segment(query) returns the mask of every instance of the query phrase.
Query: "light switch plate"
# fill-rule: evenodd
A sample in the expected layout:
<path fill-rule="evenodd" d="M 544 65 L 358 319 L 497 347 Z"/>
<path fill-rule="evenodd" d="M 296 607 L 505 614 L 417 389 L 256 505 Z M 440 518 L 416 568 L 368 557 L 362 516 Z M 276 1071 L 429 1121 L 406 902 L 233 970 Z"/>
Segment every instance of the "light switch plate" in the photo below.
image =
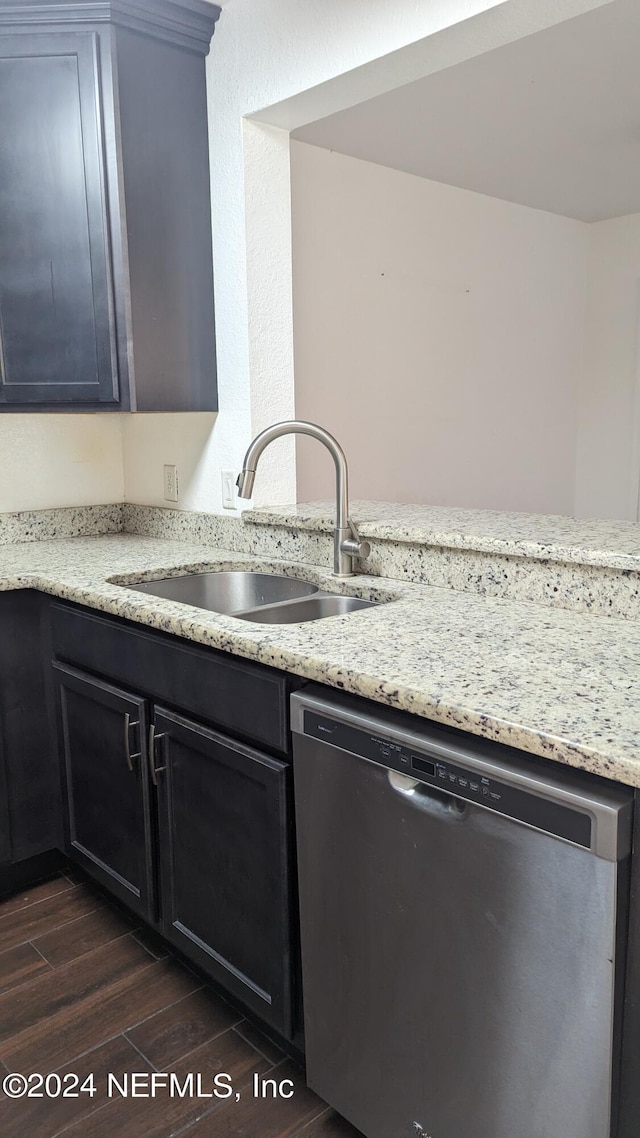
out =
<path fill-rule="evenodd" d="M 164 464 L 164 500 L 172 502 L 178 502 L 178 481 L 177 466 Z"/>
<path fill-rule="evenodd" d="M 236 506 L 236 495 L 235 472 L 230 470 L 224 470 L 221 472 L 222 486 L 222 504 L 224 509 L 234 510 Z"/>

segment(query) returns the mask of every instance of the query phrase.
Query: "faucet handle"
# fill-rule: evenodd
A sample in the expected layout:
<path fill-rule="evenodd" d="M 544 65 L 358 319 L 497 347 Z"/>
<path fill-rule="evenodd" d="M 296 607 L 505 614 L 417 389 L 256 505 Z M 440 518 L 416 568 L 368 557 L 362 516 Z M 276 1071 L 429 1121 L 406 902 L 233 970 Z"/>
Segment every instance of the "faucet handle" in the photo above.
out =
<path fill-rule="evenodd" d="M 341 551 L 352 557 L 356 557 L 360 559 L 365 559 L 369 557 L 371 551 L 370 542 L 361 540 L 356 526 L 352 519 L 348 517 L 347 521 L 352 537 L 341 542 Z"/>
<path fill-rule="evenodd" d="M 371 550 L 369 541 L 357 541 L 353 539 L 347 539 L 342 542 L 340 548 L 342 552 L 354 557 L 361 559 L 365 559 L 369 557 Z"/>

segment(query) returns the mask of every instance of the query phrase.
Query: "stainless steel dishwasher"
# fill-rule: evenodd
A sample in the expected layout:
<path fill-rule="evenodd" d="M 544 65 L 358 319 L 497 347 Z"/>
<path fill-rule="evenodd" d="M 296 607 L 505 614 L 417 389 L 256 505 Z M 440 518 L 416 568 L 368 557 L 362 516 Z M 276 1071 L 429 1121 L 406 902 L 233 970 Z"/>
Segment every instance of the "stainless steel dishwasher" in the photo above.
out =
<path fill-rule="evenodd" d="M 370 705 L 309 687 L 292 698 L 307 1076 L 309 1085 L 369 1138 L 605 1138 L 615 1134 L 617 1048 L 619 1044 L 633 794 L 600 779 L 426 722 L 416 731 L 415 718 L 384 710 L 370 714 Z"/>

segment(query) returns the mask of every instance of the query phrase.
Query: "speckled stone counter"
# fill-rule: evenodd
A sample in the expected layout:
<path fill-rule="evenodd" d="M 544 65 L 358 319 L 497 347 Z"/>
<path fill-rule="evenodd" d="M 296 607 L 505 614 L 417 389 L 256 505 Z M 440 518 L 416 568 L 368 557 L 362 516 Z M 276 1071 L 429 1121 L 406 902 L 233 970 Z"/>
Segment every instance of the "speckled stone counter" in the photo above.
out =
<path fill-rule="evenodd" d="M 124 527 L 124 506 L 120 504 L 102 505 L 0 513 L 0 545 L 84 536 L 93 536 L 121 532 Z"/>
<path fill-rule="evenodd" d="M 370 574 L 444 587 L 480 595 L 532 601 L 551 607 L 638 620 L 640 616 L 640 526 L 624 521 L 581 520 L 565 517 L 354 501 L 350 511 L 362 537 L 371 542 L 371 554 L 365 566 Z M 244 524 L 255 533 L 253 548 L 257 551 L 265 545 L 265 535 L 278 536 L 282 548 L 291 552 L 294 544 L 302 560 L 328 557 L 334 504 L 319 502 L 247 511 L 242 515 Z"/>
<path fill-rule="evenodd" d="M 358 568 L 369 575 L 424 584 L 490 597 L 530 601 L 550 607 L 640 621 L 640 527 L 624 522 L 579 521 L 569 518 L 359 502 L 354 502 L 352 513 L 371 545 L 371 555 Z M 245 512 L 243 518 L 132 504 L 0 514 L 0 544 L 124 532 L 223 547 L 257 557 L 277 557 L 331 568 L 333 560 L 332 504 L 315 503 Z"/>
<path fill-rule="evenodd" d="M 594 519 L 580 519 L 559 515 L 548 515 L 374 502 L 359 500 L 351 502 L 351 514 L 363 537 L 483 552 L 640 571 L 640 526 L 631 522 Z M 254 524 L 281 525 L 297 529 L 329 531 L 333 528 L 334 504 L 327 501 L 300 504 L 293 506 L 267 507 L 243 512 L 243 520 Z"/>
<path fill-rule="evenodd" d="M 538 605 L 365 576 L 339 583 L 323 568 L 272 560 L 268 564 L 278 571 L 306 578 L 327 588 L 389 601 L 375 608 L 305 624 L 279 626 L 251 623 L 138 593 L 117 583 L 211 568 L 264 567 L 265 561 L 206 545 L 122 534 L 111 536 L 8 545 L 0 548 L 0 590 L 33 588 L 294 673 L 480 735 L 635 786 L 640 786 L 640 702 L 636 694 L 640 673 L 640 623 L 552 609 Z"/>

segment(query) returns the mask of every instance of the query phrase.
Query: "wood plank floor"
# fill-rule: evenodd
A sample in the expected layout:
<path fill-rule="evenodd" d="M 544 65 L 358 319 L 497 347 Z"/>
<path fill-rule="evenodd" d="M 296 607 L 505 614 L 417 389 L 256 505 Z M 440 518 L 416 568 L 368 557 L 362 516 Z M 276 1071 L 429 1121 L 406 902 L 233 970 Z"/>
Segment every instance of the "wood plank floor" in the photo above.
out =
<path fill-rule="evenodd" d="M 305 1086 L 304 1075 L 279 1049 L 166 950 L 162 942 L 110 905 L 95 888 L 72 875 L 62 875 L 0 903 L 0 1079 L 8 1073 L 57 1075 L 64 1088 L 78 1097 L 47 1097 L 41 1087 L 42 1097 L 9 1098 L 0 1091 L 0 1138 L 128 1138 L 168 1138 L 179 1134 L 191 1138 L 360 1138 L 359 1134 Z M 220 1072 L 231 1076 L 234 1096 L 225 1100 L 177 1093 L 177 1086 L 188 1087 L 187 1076 L 201 1077 L 202 1090 L 210 1094 L 212 1075 Z M 292 1098 L 258 1099 L 252 1094 L 253 1079 L 292 1080 L 295 1090 Z M 124 1097 L 117 1091 L 108 1095 L 108 1075 L 114 1076 L 121 1085 L 136 1072 L 142 1097 Z M 152 1098 L 150 1079 L 153 1073 L 175 1073 L 174 1091 L 158 1085 Z M 80 1087 L 89 1074 L 94 1076 L 95 1094 L 78 1091 L 72 1076 L 78 1076 Z M 49 1088 L 56 1092 L 59 1079 L 53 1079 Z"/>

